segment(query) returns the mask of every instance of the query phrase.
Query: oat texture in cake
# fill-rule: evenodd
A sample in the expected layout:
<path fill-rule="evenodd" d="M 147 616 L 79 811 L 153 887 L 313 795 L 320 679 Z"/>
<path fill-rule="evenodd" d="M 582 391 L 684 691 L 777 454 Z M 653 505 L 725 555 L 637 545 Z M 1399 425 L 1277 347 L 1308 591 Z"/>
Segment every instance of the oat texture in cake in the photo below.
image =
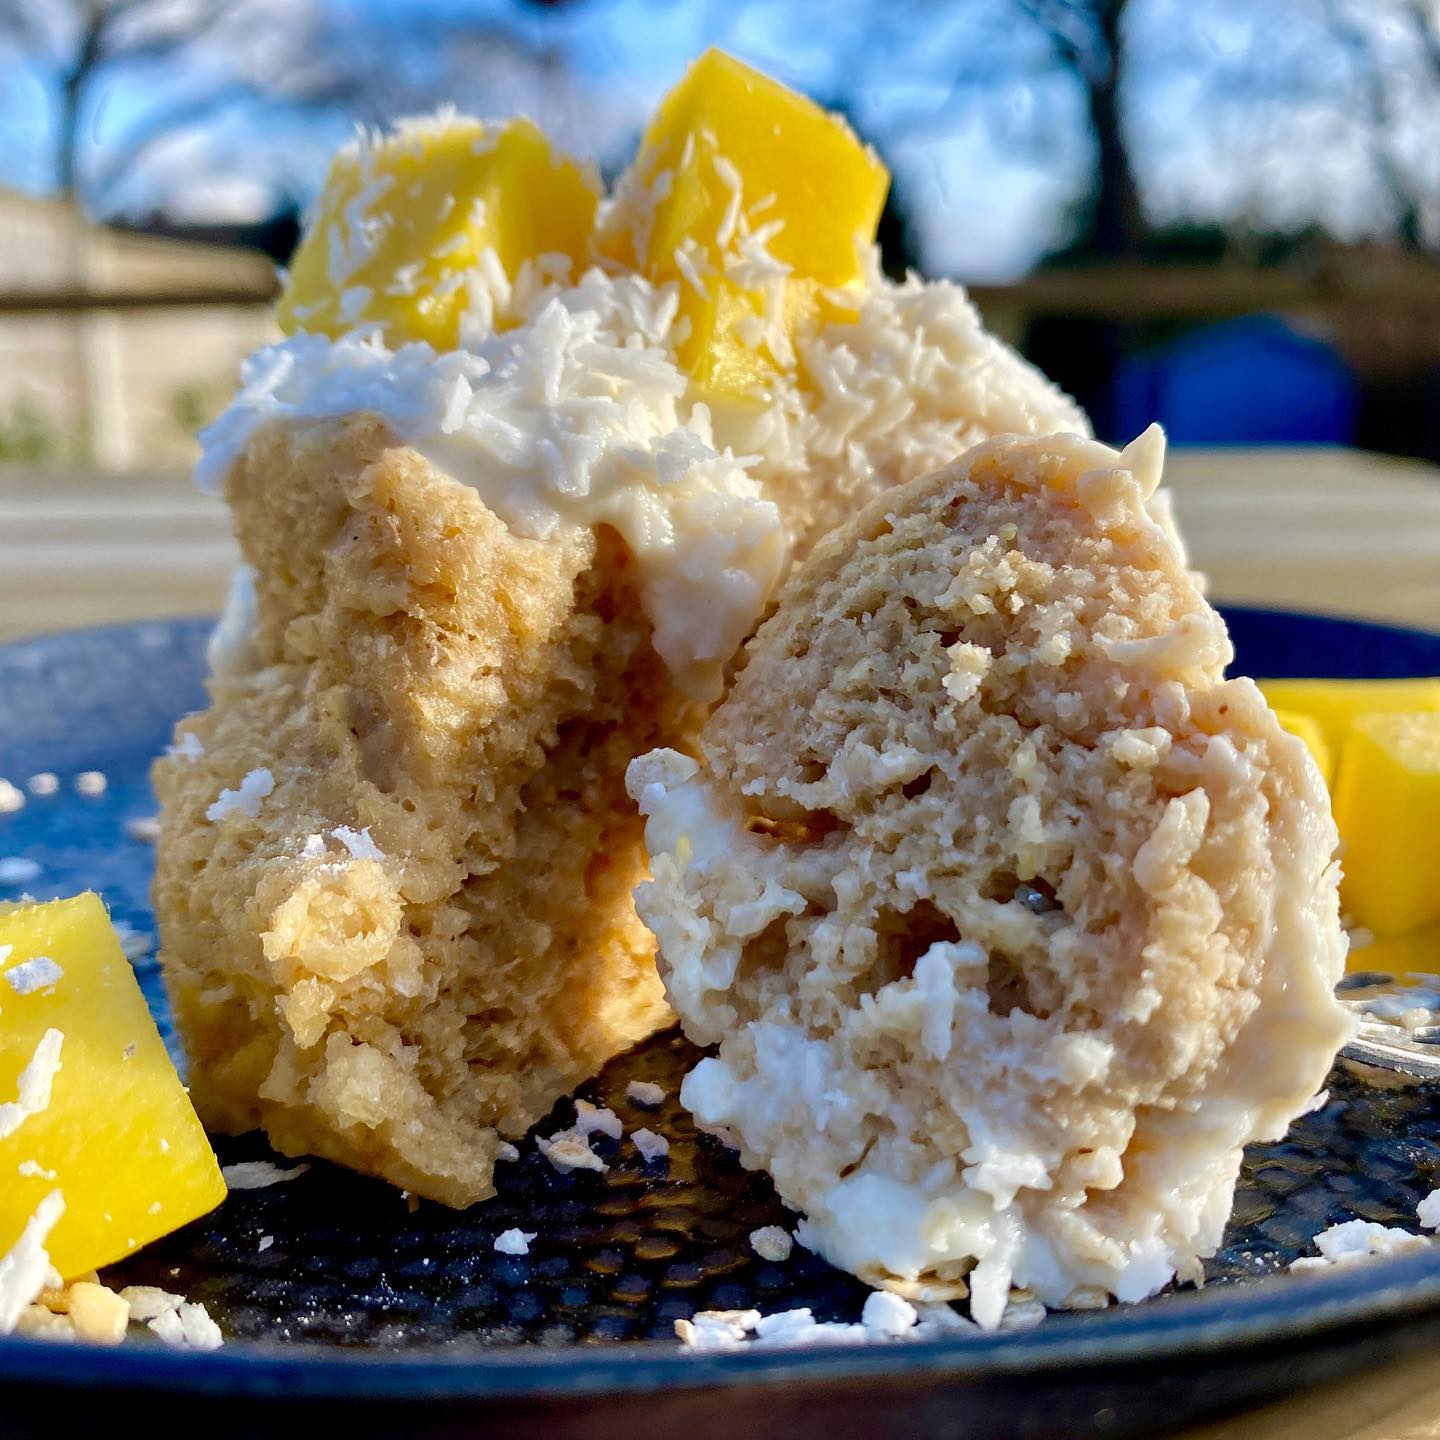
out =
<path fill-rule="evenodd" d="M 211 648 L 211 709 L 183 722 L 155 777 L 162 804 L 155 897 L 163 963 L 202 1116 L 222 1131 L 262 1127 L 285 1154 L 318 1153 L 457 1206 L 487 1196 L 500 1136 L 517 1137 L 579 1081 L 670 1017 L 630 892 L 646 869 L 640 819 L 623 786 L 628 760 L 654 746 L 688 748 L 792 562 L 831 525 L 878 491 L 934 468 L 986 434 L 1085 427 L 1075 405 L 984 328 L 958 287 L 884 280 L 872 242 L 886 175 L 843 122 L 726 57 L 712 54 L 690 71 L 613 198 L 523 122 L 493 127 L 445 113 L 357 139 L 339 153 L 279 311 L 287 338 L 249 358 L 238 395 L 204 436 L 198 483 L 229 500 L 244 561 Z M 820 144 L 836 205 L 820 212 L 784 187 Z M 615 236 L 642 233 L 675 249 L 616 252 Z"/>
<path fill-rule="evenodd" d="M 797 1237 L 870 1283 L 924 1299 L 969 1296 L 976 1321 L 997 1326 L 1013 1285 L 1054 1307 L 1143 1298 L 1197 1266 L 1219 1244 L 1245 1143 L 1279 1136 L 1320 1087 L 1349 1025 L 1332 992 L 1345 956 L 1337 905 L 1336 836 L 1323 783 L 1302 742 L 1283 731 L 1251 680 L 1222 678 L 1232 652 L 1223 623 L 1201 596 L 1157 492 L 1164 439 L 1155 428 L 1121 452 L 1075 436 L 987 441 L 950 467 L 886 495 L 826 539 L 793 574 L 693 757 L 666 749 L 635 761 L 628 782 L 645 815 L 654 879 L 639 890 L 639 912 L 657 935 L 666 992 L 694 1042 L 719 1048 L 686 1077 L 681 1098 L 703 1125 L 728 1127 L 747 1166 L 768 1168 L 783 1199 L 806 1213 Z"/>

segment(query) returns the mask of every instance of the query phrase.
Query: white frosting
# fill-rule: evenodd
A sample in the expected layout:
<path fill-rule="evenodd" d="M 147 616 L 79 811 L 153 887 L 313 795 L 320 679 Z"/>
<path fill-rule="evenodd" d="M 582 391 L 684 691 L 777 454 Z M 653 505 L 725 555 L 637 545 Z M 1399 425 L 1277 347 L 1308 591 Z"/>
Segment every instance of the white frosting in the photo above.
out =
<path fill-rule="evenodd" d="M 492 510 L 517 533 L 538 539 L 607 523 L 619 533 L 641 566 L 643 601 L 655 629 L 654 644 L 684 690 L 700 699 L 718 695 L 722 667 L 753 626 L 787 562 L 787 544 L 779 512 L 740 458 L 716 446 L 706 406 L 686 403 L 687 381 L 664 345 L 675 314 L 674 293 L 635 277 L 617 279 L 592 272 L 572 289 L 554 292 L 517 328 L 476 342 L 472 349 L 438 353 L 421 342 L 390 351 L 376 333 L 352 333 L 335 340 L 303 333 L 256 353 L 243 366 L 241 391 L 227 411 L 202 434 L 201 488 L 216 490 L 258 426 L 266 422 L 373 412 L 446 474 L 473 486 Z M 229 665 L 242 653 L 247 590 L 239 580 L 214 647 L 218 663 Z"/>

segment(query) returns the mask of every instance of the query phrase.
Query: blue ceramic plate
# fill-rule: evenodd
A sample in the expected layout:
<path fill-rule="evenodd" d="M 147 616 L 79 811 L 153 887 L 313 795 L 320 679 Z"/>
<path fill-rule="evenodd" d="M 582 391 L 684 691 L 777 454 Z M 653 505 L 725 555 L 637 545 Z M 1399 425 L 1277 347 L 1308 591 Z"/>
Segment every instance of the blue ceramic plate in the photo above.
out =
<path fill-rule="evenodd" d="M 1337 1069 L 1332 1104 L 1248 1155 L 1226 1244 L 1209 1266 L 1207 1287 L 1112 1311 L 1053 1317 L 1031 1332 L 878 1347 L 692 1356 L 676 1349 L 673 1321 L 702 1308 L 810 1306 L 819 1318 L 855 1318 L 865 1290 L 800 1249 L 782 1266 L 759 1260 L 745 1239 L 756 1226 L 792 1221 L 763 1177 L 746 1174 L 670 1100 L 660 1111 L 640 1111 L 624 1097 L 628 1079 L 657 1079 L 672 1097 L 695 1052 L 671 1033 L 616 1061 L 582 1092 L 670 1138 L 670 1159 L 649 1165 L 613 1141 L 608 1174 L 559 1176 L 527 1146 L 521 1163 L 501 1167 L 499 1196 L 463 1214 L 426 1204 L 412 1213 L 393 1189 L 319 1163 L 287 1185 L 233 1194 L 218 1211 L 106 1273 L 114 1283 L 154 1283 L 204 1301 L 229 1337 L 214 1354 L 175 1354 L 139 1335 L 112 1352 L 13 1339 L 0 1341 L 0 1434 L 69 1433 L 105 1406 L 116 1415 L 131 1405 L 147 1426 L 204 1425 L 213 1435 L 259 1433 L 304 1416 L 357 1433 L 629 1436 L 637 1426 L 684 1425 L 687 1440 L 714 1434 L 1025 1436 L 1153 1433 L 1355 1371 L 1373 1372 L 1440 1339 L 1440 1252 L 1314 1277 L 1278 1275 L 1324 1226 L 1355 1217 L 1414 1227 L 1415 1203 L 1440 1183 L 1440 1091 L 1427 1086 L 1377 1090 Z M 0 819 L 0 857 L 34 861 L 35 876 L 0 890 L 0 899 L 98 889 L 128 933 L 135 966 L 167 1035 L 148 898 L 152 848 L 132 831 L 155 810 L 146 772 L 180 714 L 204 704 L 202 651 L 209 622 L 194 619 L 71 633 L 0 647 L 0 774 L 19 784 L 40 771 L 57 775 L 59 789 Z M 1232 608 L 1227 613 L 1242 670 L 1271 675 L 1397 676 L 1440 673 L 1440 636 L 1349 621 Z M 515 1224 L 540 1233 L 526 1258 L 496 1255 L 492 1239 Z M 254 1136 L 218 1142 L 225 1161 L 269 1153 Z M 79 794 L 73 777 L 91 769 L 108 777 L 102 796 Z M 568 1100 L 540 1130 L 572 1118 Z"/>

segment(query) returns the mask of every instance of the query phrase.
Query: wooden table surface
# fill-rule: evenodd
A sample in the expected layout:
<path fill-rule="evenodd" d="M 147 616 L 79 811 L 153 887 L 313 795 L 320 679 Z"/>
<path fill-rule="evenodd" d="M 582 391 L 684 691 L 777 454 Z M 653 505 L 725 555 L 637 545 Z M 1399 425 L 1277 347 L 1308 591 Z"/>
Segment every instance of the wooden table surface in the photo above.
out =
<path fill-rule="evenodd" d="M 1210 578 L 1210 594 L 1217 600 L 1320 610 L 1440 629 L 1440 469 L 1350 450 L 1267 450 L 1173 451 L 1166 472 L 1193 561 Z M 0 470 L 0 640 L 44 631 L 155 616 L 213 613 L 220 605 L 235 552 L 223 505 L 195 492 L 185 475 L 97 476 Z M 1440 1363 L 1427 1355 L 1369 1384 L 1348 1380 L 1330 1393 L 1303 1396 L 1197 1432 L 1188 1440 L 1285 1440 L 1302 1432 L 1308 1440 L 1440 1440 Z"/>

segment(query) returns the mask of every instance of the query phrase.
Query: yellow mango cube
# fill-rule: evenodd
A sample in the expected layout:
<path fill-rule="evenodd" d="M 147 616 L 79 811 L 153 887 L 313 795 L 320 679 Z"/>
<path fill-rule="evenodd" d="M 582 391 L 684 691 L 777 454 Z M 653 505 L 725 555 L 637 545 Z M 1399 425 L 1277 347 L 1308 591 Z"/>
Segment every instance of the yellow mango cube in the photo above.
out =
<path fill-rule="evenodd" d="M 528 120 L 518 119 L 498 128 L 465 117 L 414 125 L 387 137 L 344 147 L 335 158 L 314 219 L 294 257 L 277 315 L 281 328 L 336 336 L 363 325 L 380 324 L 390 346 L 423 339 L 439 351 L 457 348 L 461 319 L 470 304 L 466 278 L 493 253 L 511 282 L 525 261 L 556 254 L 568 256 L 576 276 L 588 261 L 598 193 L 579 165 L 553 152 L 546 137 Z M 501 324 L 513 318 L 502 309 L 495 318 Z"/>
<path fill-rule="evenodd" d="M 219 1166 L 169 1056 L 99 896 L 89 893 L 48 904 L 0 904 L 0 1255 L 10 1250 L 30 1217 L 57 1191 L 65 1207 L 45 1242 L 52 1264 L 68 1279 L 113 1262 L 216 1207 L 227 1195 Z"/>
<path fill-rule="evenodd" d="M 1433 923 L 1350 950 L 1347 958 L 1347 972 L 1383 972 L 1401 980 L 1413 973 L 1431 974 L 1440 973 L 1440 923 Z"/>
<path fill-rule="evenodd" d="M 598 244 L 604 254 L 659 281 L 681 280 L 681 315 L 690 322 L 690 335 L 680 348 L 680 361 L 701 385 L 739 394 L 765 381 L 775 363 L 789 363 L 788 346 L 799 322 L 822 309 L 821 288 L 858 288 L 863 278 L 859 246 L 873 242 L 889 184 L 888 172 L 842 118 L 714 48 L 698 59 L 658 107 L 630 173 L 620 187 L 621 200 Z M 778 283 L 764 280 L 746 260 L 741 242 L 751 235 L 790 273 Z M 771 325 L 780 334 L 776 344 L 767 346 L 763 334 Z"/>
<path fill-rule="evenodd" d="M 1263 680 L 1257 682 L 1272 709 L 1309 715 L 1318 725 L 1332 756 L 1339 757 L 1352 723 L 1361 715 L 1426 712 L 1440 712 L 1440 678 L 1374 680 L 1303 679 Z"/>
<path fill-rule="evenodd" d="M 1312 716 L 1298 711 L 1284 710 L 1276 708 L 1275 714 L 1283 728 L 1303 741 L 1314 758 L 1327 787 L 1334 783 L 1334 753 L 1326 741 L 1324 733 L 1318 721 Z"/>
<path fill-rule="evenodd" d="M 1440 830 L 1440 713 L 1372 714 L 1355 718 L 1342 751 L 1334 799 L 1335 816 L 1343 839 L 1341 905 L 1358 923 L 1380 938 L 1398 935 L 1440 918 L 1440 865 L 1436 859 Z"/>

